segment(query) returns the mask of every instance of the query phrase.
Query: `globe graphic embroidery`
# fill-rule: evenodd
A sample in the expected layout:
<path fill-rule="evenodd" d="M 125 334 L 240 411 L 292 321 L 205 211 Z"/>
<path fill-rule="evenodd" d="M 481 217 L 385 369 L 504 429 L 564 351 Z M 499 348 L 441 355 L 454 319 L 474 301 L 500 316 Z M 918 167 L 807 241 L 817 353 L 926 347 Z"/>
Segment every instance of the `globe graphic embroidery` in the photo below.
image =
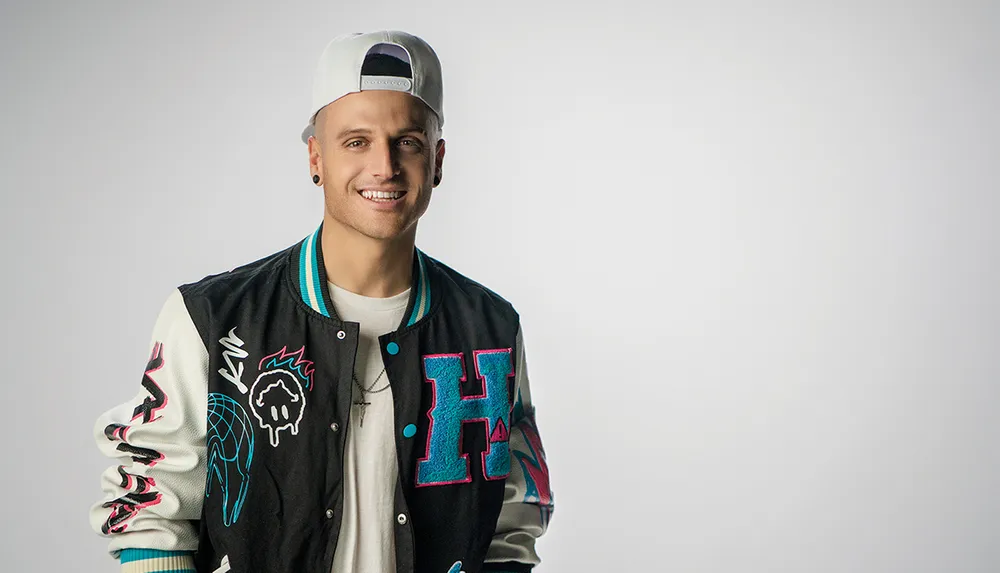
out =
<path fill-rule="evenodd" d="M 214 482 L 219 482 L 222 496 L 223 524 L 228 527 L 238 520 L 247 493 L 254 447 L 254 439 L 251 421 L 243 407 L 232 398 L 223 394 L 213 393 L 208 395 L 206 499 L 211 495 Z"/>

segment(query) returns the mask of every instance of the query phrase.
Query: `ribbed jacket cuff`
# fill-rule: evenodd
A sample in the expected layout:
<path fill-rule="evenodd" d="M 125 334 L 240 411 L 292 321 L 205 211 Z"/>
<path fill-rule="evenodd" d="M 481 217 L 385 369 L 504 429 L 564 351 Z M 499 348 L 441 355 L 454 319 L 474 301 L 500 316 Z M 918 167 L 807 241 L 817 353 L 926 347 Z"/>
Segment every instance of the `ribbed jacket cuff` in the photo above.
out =
<path fill-rule="evenodd" d="M 121 573 L 196 573 L 191 551 L 168 551 L 149 549 L 123 549 L 120 554 Z"/>

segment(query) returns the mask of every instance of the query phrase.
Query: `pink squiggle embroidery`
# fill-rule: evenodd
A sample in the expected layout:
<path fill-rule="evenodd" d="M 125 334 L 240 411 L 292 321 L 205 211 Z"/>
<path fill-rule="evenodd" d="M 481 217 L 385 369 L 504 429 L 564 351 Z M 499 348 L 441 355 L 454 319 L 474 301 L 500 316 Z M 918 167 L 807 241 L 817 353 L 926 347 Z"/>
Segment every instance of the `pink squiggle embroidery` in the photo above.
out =
<path fill-rule="evenodd" d="M 514 454 L 520 465 L 524 474 L 526 485 L 525 502 L 540 505 L 543 523 L 547 522 L 552 512 L 553 506 L 553 499 L 550 484 L 550 478 L 544 451 L 534 419 L 533 413 L 529 413 L 518 423 L 518 427 L 522 432 L 529 452 L 514 451 Z"/>
<path fill-rule="evenodd" d="M 111 512 L 102 527 L 102 531 L 105 535 L 123 533 L 128 527 L 128 523 L 140 510 L 160 503 L 163 497 L 159 492 L 149 492 L 141 493 L 129 493 L 113 501 L 103 504 L 103 508 L 110 508 Z"/>
<path fill-rule="evenodd" d="M 104 433 L 108 440 L 113 441 L 117 440 L 122 441 L 126 441 L 126 434 L 129 426 L 118 424 L 109 424 L 105 429 Z"/>
<path fill-rule="evenodd" d="M 122 479 L 121 487 L 129 492 L 125 495 L 102 505 L 111 510 L 101 530 L 106 534 L 115 534 L 123 532 L 127 529 L 129 521 L 142 509 L 161 503 L 162 495 L 151 488 L 157 484 L 153 478 L 126 472 L 124 466 L 119 466 L 118 471 Z M 162 342 L 155 342 L 143 376 L 142 385 L 150 395 L 134 408 L 130 423 L 142 418 L 140 425 L 157 421 L 162 417 L 158 415 L 167 405 L 169 399 L 152 375 L 164 367 L 163 346 Z M 105 428 L 104 433 L 109 440 L 121 442 L 115 447 L 118 451 L 131 454 L 133 462 L 152 467 L 165 458 L 161 453 L 153 449 L 135 446 L 127 442 L 126 438 L 131 425 L 112 423 Z"/>
<path fill-rule="evenodd" d="M 313 374 L 315 369 L 312 361 L 304 359 L 304 344 L 299 350 L 292 352 L 287 352 L 287 345 L 276 353 L 263 357 L 259 363 L 258 371 L 265 371 L 265 364 L 269 359 L 271 362 L 267 364 L 266 369 L 278 368 L 285 366 L 297 373 L 304 383 L 306 388 L 311 390 L 313 385 Z"/>
<path fill-rule="evenodd" d="M 121 488 L 139 493 L 146 493 L 152 490 L 152 486 L 156 485 L 154 478 L 125 472 L 124 466 L 119 466 L 118 471 L 122 479 Z"/>
<path fill-rule="evenodd" d="M 168 397 L 152 377 L 153 373 L 159 371 L 164 366 L 163 351 L 163 343 L 157 342 L 154 346 L 143 376 L 142 385 L 151 395 L 143 400 L 133 411 L 132 422 L 142 416 L 144 424 L 160 419 L 156 415 L 167 405 Z"/>

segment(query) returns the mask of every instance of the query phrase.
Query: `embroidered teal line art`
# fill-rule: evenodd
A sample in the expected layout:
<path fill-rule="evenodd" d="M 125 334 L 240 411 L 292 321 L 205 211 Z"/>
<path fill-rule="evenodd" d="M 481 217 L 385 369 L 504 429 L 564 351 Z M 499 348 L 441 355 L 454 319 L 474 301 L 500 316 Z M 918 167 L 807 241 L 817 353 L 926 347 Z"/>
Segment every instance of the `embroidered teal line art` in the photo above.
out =
<path fill-rule="evenodd" d="M 223 524 L 228 528 L 238 520 L 245 501 L 249 485 L 250 471 L 254 450 L 254 436 L 251 420 L 242 406 L 229 396 L 219 393 L 211 393 L 208 397 L 208 415 L 206 441 L 207 463 L 206 498 L 211 496 L 213 483 L 218 481 L 222 497 Z"/>

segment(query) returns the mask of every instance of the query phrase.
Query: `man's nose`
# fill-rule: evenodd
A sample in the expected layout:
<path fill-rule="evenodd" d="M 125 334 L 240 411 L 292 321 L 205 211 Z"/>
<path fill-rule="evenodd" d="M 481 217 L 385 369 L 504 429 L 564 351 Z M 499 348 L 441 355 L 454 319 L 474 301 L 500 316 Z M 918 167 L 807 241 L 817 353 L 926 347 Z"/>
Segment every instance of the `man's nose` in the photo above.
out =
<path fill-rule="evenodd" d="M 400 172 L 396 150 L 391 142 L 382 141 L 372 145 L 369 155 L 369 169 L 372 175 L 381 179 L 390 179 Z"/>

